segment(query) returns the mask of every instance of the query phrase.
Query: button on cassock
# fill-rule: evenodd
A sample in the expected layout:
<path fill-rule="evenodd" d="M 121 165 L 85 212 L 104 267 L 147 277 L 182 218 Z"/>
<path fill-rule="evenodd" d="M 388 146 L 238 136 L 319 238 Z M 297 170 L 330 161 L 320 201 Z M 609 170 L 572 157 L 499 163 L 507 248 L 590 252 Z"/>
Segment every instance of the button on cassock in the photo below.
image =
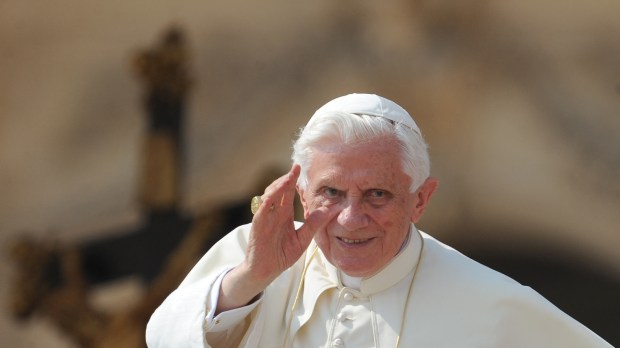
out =
<path fill-rule="evenodd" d="M 354 297 L 351 293 L 347 292 L 344 295 L 344 299 L 347 301 L 351 301 L 355 298 Z"/>
<path fill-rule="evenodd" d="M 338 338 L 336 338 L 335 340 L 334 338 L 333 345 L 335 347 L 343 347 L 344 345 L 344 343 L 342 339 Z"/>

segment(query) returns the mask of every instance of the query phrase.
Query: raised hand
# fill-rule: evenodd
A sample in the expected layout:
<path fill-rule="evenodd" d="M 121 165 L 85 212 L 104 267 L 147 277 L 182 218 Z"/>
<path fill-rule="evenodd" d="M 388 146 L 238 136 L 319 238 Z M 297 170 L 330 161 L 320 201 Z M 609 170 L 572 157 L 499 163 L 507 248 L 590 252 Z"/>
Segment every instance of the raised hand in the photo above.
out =
<path fill-rule="evenodd" d="M 221 286 L 217 312 L 244 306 L 263 290 L 284 271 L 298 260 L 307 248 L 315 233 L 326 225 L 330 218 L 328 209 L 320 208 L 313 211 L 307 216 L 306 223 L 296 230 L 294 224 L 294 199 L 296 192 L 296 184 L 301 168 L 295 164 L 288 173 L 276 180 L 266 188 L 262 198 L 262 204 L 254 216 L 244 261 L 225 276 Z"/>

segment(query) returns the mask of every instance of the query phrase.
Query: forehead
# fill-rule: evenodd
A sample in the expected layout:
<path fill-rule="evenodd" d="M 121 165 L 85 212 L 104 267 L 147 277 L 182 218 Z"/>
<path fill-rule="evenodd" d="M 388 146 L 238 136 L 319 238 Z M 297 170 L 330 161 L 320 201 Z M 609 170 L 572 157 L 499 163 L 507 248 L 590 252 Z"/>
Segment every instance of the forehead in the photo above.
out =
<path fill-rule="evenodd" d="M 351 145 L 337 144 L 313 149 L 312 157 L 308 173 L 308 181 L 311 186 L 334 185 L 346 185 L 353 184 L 360 187 L 369 188 L 389 188 L 394 190 L 402 186 L 408 188 L 411 179 L 403 172 L 400 146 L 394 138 L 379 138 L 368 142 Z"/>

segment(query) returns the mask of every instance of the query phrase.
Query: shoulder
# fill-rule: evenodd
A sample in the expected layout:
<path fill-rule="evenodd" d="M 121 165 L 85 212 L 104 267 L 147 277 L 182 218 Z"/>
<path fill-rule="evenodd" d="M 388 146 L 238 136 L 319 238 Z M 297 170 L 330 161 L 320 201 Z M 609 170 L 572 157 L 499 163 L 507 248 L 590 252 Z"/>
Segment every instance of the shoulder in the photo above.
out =
<path fill-rule="evenodd" d="M 460 286 L 477 288 L 483 286 L 492 291 L 496 286 L 505 291 L 505 287 L 512 288 L 516 288 L 523 287 L 519 283 L 507 276 L 484 265 L 468 257 L 457 250 L 441 242 L 425 233 L 421 232 L 421 234 L 424 239 L 424 248 L 420 271 L 426 274 L 429 279 L 435 281 L 448 281 Z"/>
<path fill-rule="evenodd" d="M 443 305 L 454 306 L 465 309 L 480 310 L 487 309 L 495 311 L 504 307 L 517 307 L 519 303 L 529 303 L 533 306 L 547 306 L 548 301 L 532 289 L 521 284 L 508 276 L 490 268 L 468 257 L 451 247 L 422 232 L 425 244 L 418 274 L 418 290 L 429 295 L 429 300 L 439 300 Z"/>
<path fill-rule="evenodd" d="M 584 326 L 566 314 L 534 290 L 521 284 L 507 276 L 475 261 L 449 246 L 422 232 L 425 245 L 416 283 L 417 297 L 412 298 L 432 312 L 434 318 L 440 318 L 441 325 L 452 330 L 455 337 L 461 332 L 465 338 L 476 332 L 481 334 L 490 330 L 494 333 L 491 340 L 498 346 L 561 346 L 565 347 L 602 346 L 607 347 L 606 343 Z"/>

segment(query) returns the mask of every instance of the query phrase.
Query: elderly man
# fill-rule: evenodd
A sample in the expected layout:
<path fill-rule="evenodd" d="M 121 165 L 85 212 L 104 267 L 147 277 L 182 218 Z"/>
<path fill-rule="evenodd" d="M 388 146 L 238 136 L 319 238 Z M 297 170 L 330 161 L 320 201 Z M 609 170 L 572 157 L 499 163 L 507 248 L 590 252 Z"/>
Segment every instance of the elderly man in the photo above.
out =
<path fill-rule="evenodd" d="M 153 314 L 146 331 L 148 347 L 508 347 L 612 347 L 602 339 L 555 307 L 535 292 L 505 276 L 475 262 L 415 228 L 438 184 L 437 180 L 429 176 L 430 168 L 426 145 L 416 124 L 405 110 L 393 102 L 377 95 L 353 94 L 330 101 L 314 114 L 294 145 L 292 170 L 268 186 L 263 195 L 253 199 L 253 222 L 234 230 L 207 252 L 182 283 Z M 296 191 L 300 197 L 304 212 L 305 224 L 294 222 L 293 204 Z"/>

